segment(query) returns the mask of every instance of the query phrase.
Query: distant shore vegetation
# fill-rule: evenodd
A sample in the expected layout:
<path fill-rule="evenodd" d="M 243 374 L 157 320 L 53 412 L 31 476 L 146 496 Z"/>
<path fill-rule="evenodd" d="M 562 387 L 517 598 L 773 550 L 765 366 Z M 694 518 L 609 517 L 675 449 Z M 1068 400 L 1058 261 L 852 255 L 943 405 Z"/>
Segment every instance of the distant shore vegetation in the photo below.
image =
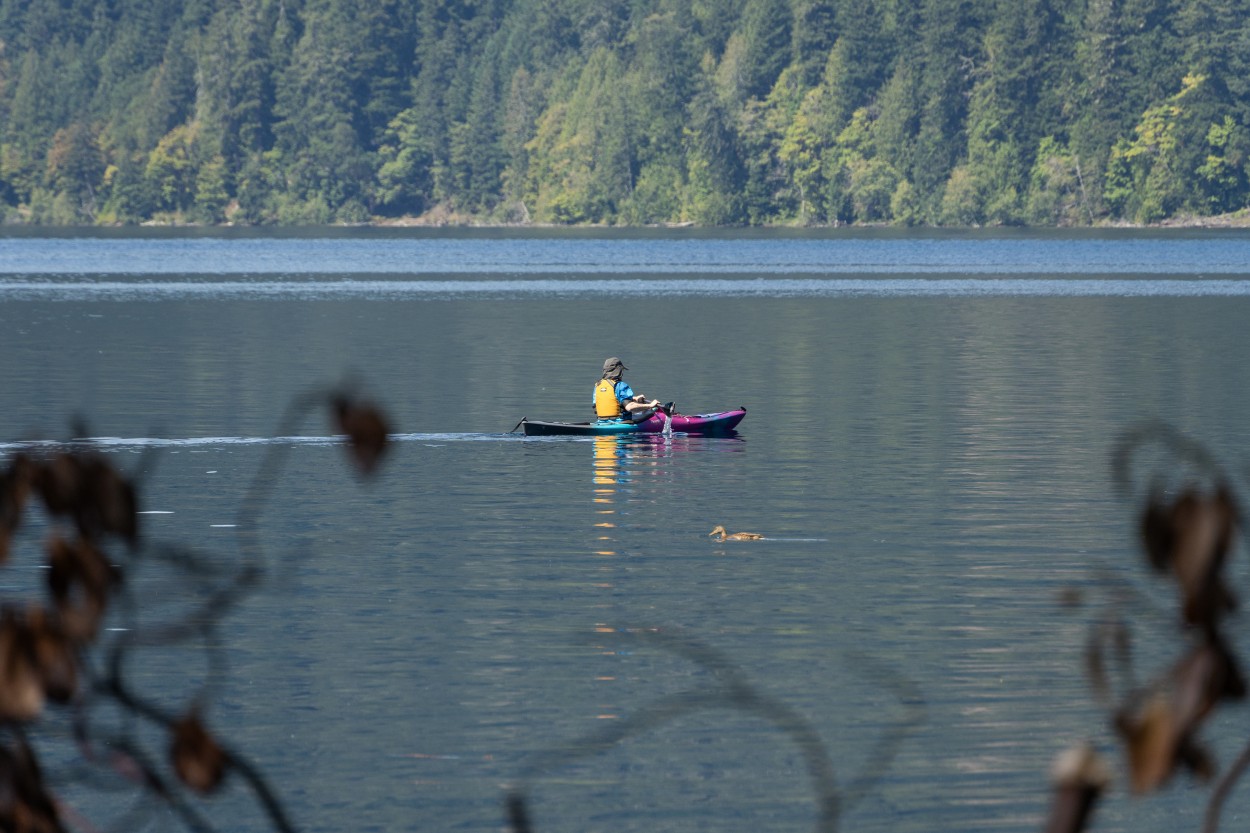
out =
<path fill-rule="evenodd" d="M 953 226 L 1249 225 L 1250 198 L 1250 19 L 1239 0 L 405 0 L 109 0 L 0 0 L 0 222 L 43 225 L 404 223 L 434 225 Z"/>

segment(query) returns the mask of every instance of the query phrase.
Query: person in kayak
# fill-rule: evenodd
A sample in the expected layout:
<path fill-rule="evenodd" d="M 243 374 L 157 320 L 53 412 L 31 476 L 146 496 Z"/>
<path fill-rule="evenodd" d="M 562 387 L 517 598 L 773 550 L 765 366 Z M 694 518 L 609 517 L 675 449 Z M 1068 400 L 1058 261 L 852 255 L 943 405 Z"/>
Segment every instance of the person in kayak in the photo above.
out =
<path fill-rule="evenodd" d="M 618 357 L 610 357 L 604 361 L 601 381 L 596 383 L 593 396 L 593 405 L 598 419 L 627 419 L 631 421 L 640 421 L 649 417 L 662 404 L 657 400 L 649 400 L 643 395 L 635 393 L 630 385 L 622 379 L 623 372 L 628 369 Z"/>

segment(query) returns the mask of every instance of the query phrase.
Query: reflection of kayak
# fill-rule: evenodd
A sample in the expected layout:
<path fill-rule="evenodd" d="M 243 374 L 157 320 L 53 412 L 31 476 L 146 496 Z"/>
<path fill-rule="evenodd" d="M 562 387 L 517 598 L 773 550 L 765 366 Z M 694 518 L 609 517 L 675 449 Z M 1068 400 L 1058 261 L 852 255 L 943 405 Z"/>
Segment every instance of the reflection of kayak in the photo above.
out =
<path fill-rule="evenodd" d="M 524 419 L 521 423 L 526 436 L 573 435 L 604 436 L 638 434 L 658 434 L 664 432 L 666 420 L 662 412 L 657 411 L 645 420 L 634 422 L 622 420 L 598 420 L 591 422 L 563 422 L 543 421 Z M 671 418 L 671 431 L 675 433 L 721 436 L 733 434 L 735 428 L 747 413 L 745 407 L 723 412 L 691 415 L 672 413 Z"/>

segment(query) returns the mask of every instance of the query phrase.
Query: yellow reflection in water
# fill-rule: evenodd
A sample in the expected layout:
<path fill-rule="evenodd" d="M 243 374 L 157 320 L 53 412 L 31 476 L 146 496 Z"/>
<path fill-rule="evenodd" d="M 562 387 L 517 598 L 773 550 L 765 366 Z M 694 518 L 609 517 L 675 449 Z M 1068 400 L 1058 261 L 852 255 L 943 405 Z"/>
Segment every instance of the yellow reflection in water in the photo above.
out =
<path fill-rule="evenodd" d="M 639 462 L 633 457 L 641 447 L 643 458 L 652 456 L 650 447 L 630 440 L 616 437 L 595 437 L 593 443 L 592 469 L 593 539 L 592 552 L 595 556 L 614 557 L 619 555 L 616 540 L 619 491 L 628 484 Z M 599 568 L 605 580 L 591 584 L 596 589 L 610 591 L 615 588 L 615 576 L 620 564 L 603 560 Z M 611 700 L 614 696 L 605 690 L 604 701 L 599 703 L 594 718 L 601 720 L 616 720 L 621 717 Z M 592 679 L 603 686 L 615 686 L 619 677 L 613 673 L 598 673 Z M 613 633 L 617 628 L 599 621 L 594 627 L 595 632 L 607 635 Z M 605 644 L 595 646 L 604 657 L 615 657 L 619 654 Z M 606 601 L 602 607 L 608 607 L 612 602 Z"/>
<path fill-rule="evenodd" d="M 593 488 L 592 499 L 596 507 L 596 515 L 612 515 L 616 513 L 614 503 L 616 490 L 620 482 L 621 472 L 619 455 L 623 454 L 623 446 L 613 437 L 596 437 L 593 442 L 592 477 Z M 611 532 L 615 527 L 615 523 L 601 519 L 593 525 L 601 533 L 595 537 L 601 548 L 594 551 L 594 555 L 613 556 L 617 554 L 612 545 L 613 537 Z"/>

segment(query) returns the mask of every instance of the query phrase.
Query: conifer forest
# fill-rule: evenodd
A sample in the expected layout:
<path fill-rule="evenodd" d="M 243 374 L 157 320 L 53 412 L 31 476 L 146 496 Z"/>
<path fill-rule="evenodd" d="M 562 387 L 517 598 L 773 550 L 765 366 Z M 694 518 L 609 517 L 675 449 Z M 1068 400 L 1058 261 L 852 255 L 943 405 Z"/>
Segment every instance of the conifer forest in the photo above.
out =
<path fill-rule="evenodd" d="M 1144 224 L 1236 214 L 1250 202 L 1250 15 L 1234 0 L 377 0 L 0 0 L 0 222 L 62 225 L 159 223 L 308 224 L 383 222 L 742 226 L 876 224 L 973 226 Z"/>

